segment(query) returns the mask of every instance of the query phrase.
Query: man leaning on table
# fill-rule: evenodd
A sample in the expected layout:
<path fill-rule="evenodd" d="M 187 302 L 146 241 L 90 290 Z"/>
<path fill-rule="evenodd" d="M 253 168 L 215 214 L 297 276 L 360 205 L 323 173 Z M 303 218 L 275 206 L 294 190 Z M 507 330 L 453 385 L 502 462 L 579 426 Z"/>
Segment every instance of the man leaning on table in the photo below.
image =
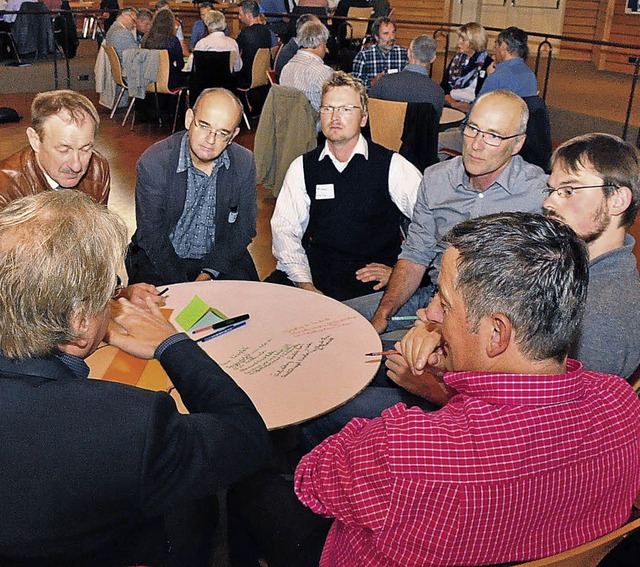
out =
<path fill-rule="evenodd" d="M 313 555 L 307 546 L 323 547 L 320 565 L 335 567 L 355 565 L 422 566 L 491 565 L 531 560 L 561 552 L 613 531 L 627 520 L 640 486 L 640 400 L 623 378 L 589 371 L 566 356 L 578 333 L 587 293 L 588 255 L 584 242 L 568 227 L 555 220 L 528 213 L 500 213 L 459 223 L 446 236 L 438 291 L 426 312 L 436 326 L 416 328 L 398 346 L 408 358 L 414 347 L 412 335 L 429 354 L 431 368 L 455 394 L 443 409 L 429 413 L 400 403 L 373 419 L 357 418 L 303 457 L 295 472 L 295 492 L 302 503 L 319 515 L 335 519 L 325 539 L 318 537 L 321 526 L 316 517 L 305 515 L 282 482 L 272 482 L 267 496 L 258 491 L 265 483 L 241 483 L 248 493 L 237 503 L 270 565 L 302 565 L 299 554 Z M 266 524 L 266 532 L 256 532 L 256 510 L 279 519 L 275 528 Z M 296 514 L 296 524 L 290 527 L 285 520 Z"/>
<path fill-rule="evenodd" d="M 137 227 L 128 250 L 126 264 L 130 283 L 142 281 L 158 285 L 196 280 L 225 279 L 258 280 L 257 271 L 247 248 L 255 235 L 257 210 L 256 195 L 256 171 L 253 153 L 232 141 L 238 135 L 243 106 L 234 94 L 222 88 L 203 90 L 192 109 L 187 110 L 185 121 L 187 130 L 177 133 L 147 149 L 138 161 L 135 199 Z"/>
<path fill-rule="evenodd" d="M 0 480 L 4 488 L 0 506 L 0 565 L 84 565 L 101 566 L 128 565 L 207 566 L 216 517 L 215 492 L 247 475 L 264 463 L 268 444 L 265 426 L 250 400 L 212 359 L 184 334 L 177 332 L 151 300 L 141 309 L 123 299 L 111 301 L 126 242 L 126 228 L 120 218 L 77 191 L 59 191 L 18 199 L 0 212 L 0 316 L 3 326 L 0 340 L 0 394 L 2 401 Z M 87 358 L 103 340 L 139 358 L 157 359 L 166 371 L 191 415 L 178 414 L 173 398 L 163 392 L 153 392 L 117 383 L 88 379 Z"/>

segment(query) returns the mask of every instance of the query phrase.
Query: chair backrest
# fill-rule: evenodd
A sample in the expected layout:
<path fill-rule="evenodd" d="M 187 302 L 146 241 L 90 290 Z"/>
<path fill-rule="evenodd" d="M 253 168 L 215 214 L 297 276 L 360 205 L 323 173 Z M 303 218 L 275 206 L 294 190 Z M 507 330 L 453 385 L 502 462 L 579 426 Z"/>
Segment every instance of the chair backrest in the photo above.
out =
<path fill-rule="evenodd" d="M 523 146 L 519 153 L 525 161 L 539 166 L 548 172 L 552 149 L 551 129 L 549 113 L 546 102 L 538 95 L 524 98 L 529 110 L 529 119 L 526 131 L 527 137 Z"/>
<path fill-rule="evenodd" d="M 190 105 L 192 106 L 202 91 L 208 88 L 219 87 L 232 90 L 235 85 L 235 81 L 231 71 L 235 60 L 235 52 L 227 51 L 193 51 L 193 64 L 189 79 L 189 97 Z"/>
<path fill-rule="evenodd" d="M 407 102 L 397 102 L 371 98 L 369 101 L 369 121 L 371 133 L 371 137 L 373 141 L 385 147 L 394 151 L 399 151 L 402 144 L 402 137 L 407 106 Z"/>
<path fill-rule="evenodd" d="M 269 83 L 267 75 L 267 72 L 270 68 L 270 48 L 261 48 L 257 50 L 252 67 L 252 80 L 250 89 L 253 89 L 263 85 L 267 85 Z"/>
<path fill-rule="evenodd" d="M 632 532 L 640 527 L 640 519 L 636 519 L 624 525 L 620 528 L 612 532 L 585 544 L 561 553 L 545 558 L 520 564 L 513 567 L 596 567 L 605 556 L 618 544 Z"/>
<path fill-rule="evenodd" d="M 122 74 L 122 68 L 120 60 L 114 47 L 106 45 L 103 41 L 102 47 L 103 46 L 108 59 L 110 64 L 112 77 L 114 81 L 117 85 L 121 87 L 126 88 L 126 84 L 124 81 Z"/>
<path fill-rule="evenodd" d="M 148 83 L 145 90 L 148 92 L 155 92 L 165 94 L 174 94 L 169 90 L 168 86 L 170 66 L 169 52 L 165 49 L 159 50 L 158 74 L 155 82 Z"/>
<path fill-rule="evenodd" d="M 268 69 L 270 70 L 267 70 L 267 77 L 271 85 L 278 84 L 280 84 L 276 75 L 276 71 L 272 69 Z"/>
<path fill-rule="evenodd" d="M 348 24 L 351 31 L 349 39 L 362 39 L 366 37 L 369 23 L 368 21 L 349 21 Z M 349 19 L 354 18 L 359 18 L 368 20 L 371 16 L 373 12 L 373 8 L 363 7 L 350 7 L 347 16 Z"/>

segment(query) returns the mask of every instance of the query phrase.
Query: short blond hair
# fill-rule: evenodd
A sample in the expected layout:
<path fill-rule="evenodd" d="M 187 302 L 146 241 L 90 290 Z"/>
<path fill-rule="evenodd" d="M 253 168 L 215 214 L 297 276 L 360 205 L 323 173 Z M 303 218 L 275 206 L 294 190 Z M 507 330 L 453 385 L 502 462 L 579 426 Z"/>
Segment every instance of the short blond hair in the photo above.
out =
<path fill-rule="evenodd" d="M 475 52 L 484 52 L 487 48 L 488 38 L 486 30 L 478 23 L 474 22 L 470 22 L 460 27 L 457 31 L 458 35 L 469 41 L 470 45 Z"/>
<path fill-rule="evenodd" d="M 211 10 L 205 15 L 204 22 L 209 32 L 212 33 L 218 31 L 224 31 L 227 26 L 225 17 L 223 13 L 219 11 L 215 10 Z"/>
<path fill-rule="evenodd" d="M 41 140 L 45 121 L 50 117 L 66 111 L 70 116 L 72 123 L 77 125 L 83 122 L 87 114 L 90 117 L 94 125 L 94 134 L 97 132 L 100 121 L 99 116 L 95 107 L 91 101 L 85 96 L 72 90 L 58 90 L 39 93 L 34 99 L 31 106 L 31 126 L 36 132 Z"/>
<path fill-rule="evenodd" d="M 0 318 L 3 327 L 0 336 L 0 353 L 10 359 L 52 356 L 60 346 L 78 339 L 77 324 L 78 319 L 95 317 L 105 310 L 114 289 L 118 268 L 122 262 L 127 241 L 126 227 L 120 217 L 81 192 L 67 189 L 45 192 L 13 201 L 0 212 Z"/>
<path fill-rule="evenodd" d="M 361 81 L 357 78 L 343 71 L 335 71 L 331 76 L 324 84 L 322 90 L 322 99 L 331 89 L 339 87 L 349 87 L 356 91 L 360 97 L 360 104 L 363 114 L 368 115 L 368 97 L 366 89 Z"/>

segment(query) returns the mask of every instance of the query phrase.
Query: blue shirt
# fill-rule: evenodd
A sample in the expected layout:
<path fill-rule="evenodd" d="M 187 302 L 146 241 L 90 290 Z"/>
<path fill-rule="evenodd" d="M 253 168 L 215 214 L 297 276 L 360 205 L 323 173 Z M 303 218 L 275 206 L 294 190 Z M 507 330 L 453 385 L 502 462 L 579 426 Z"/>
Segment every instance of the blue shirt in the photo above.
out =
<path fill-rule="evenodd" d="M 520 57 L 504 61 L 496 65 L 496 69 L 494 73 L 488 75 L 480 91 L 479 96 L 495 90 L 509 90 L 522 97 L 536 96 L 538 89 L 537 80 L 535 75 Z"/>

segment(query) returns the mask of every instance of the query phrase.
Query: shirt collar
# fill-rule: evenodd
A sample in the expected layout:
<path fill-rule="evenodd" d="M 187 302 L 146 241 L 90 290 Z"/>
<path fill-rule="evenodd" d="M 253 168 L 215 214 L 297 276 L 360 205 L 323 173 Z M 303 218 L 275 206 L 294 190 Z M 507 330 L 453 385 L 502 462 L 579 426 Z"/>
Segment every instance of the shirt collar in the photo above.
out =
<path fill-rule="evenodd" d="M 57 358 L 62 362 L 69 368 L 76 378 L 80 379 L 84 379 L 88 378 L 89 374 L 89 366 L 81 359 L 75 356 L 65 353 L 61 352 L 56 354 Z"/>
<path fill-rule="evenodd" d="M 51 189 L 56 190 L 60 188 L 60 185 L 52 178 L 41 168 L 41 170 L 47 182 L 51 188 Z"/>
<path fill-rule="evenodd" d="M 570 402 L 579 398 L 584 394 L 584 371 L 581 363 L 574 360 L 568 359 L 566 372 L 562 374 L 545 375 L 471 372 L 449 372 L 445 374 L 444 381 L 461 395 L 485 401 L 492 404 L 517 406 L 524 405 L 550 405 Z"/>
<path fill-rule="evenodd" d="M 423 75 L 428 76 L 428 74 L 427 70 L 424 66 L 417 64 L 408 64 L 404 67 L 404 71 L 414 72 Z"/>
<path fill-rule="evenodd" d="M 190 153 L 188 139 L 188 131 L 186 131 L 181 141 L 178 162 L 176 170 L 176 173 L 181 173 L 185 171 L 190 167 L 194 167 Z M 214 168 L 220 164 L 226 168 L 224 169 L 229 169 L 230 165 L 230 159 L 228 153 L 228 148 L 225 149 L 214 161 Z"/>
<path fill-rule="evenodd" d="M 513 195 L 513 185 L 511 177 L 514 173 L 514 161 L 517 156 L 512 156 L 511 160 L 505 169 L 501 172 L 496 180 L 485 191 L 494 186 L 498 185 L 508 193 Z M 464 167 L 462 156 L 460 156 L 460 166 L 463 172 L 460 178 L 462 181 L 458 184 L 465 189 L 476 192 L 480 191 L 472 187 L 470 183 L 470 179 Z"/>
<path fill-rule="evenodd" d="M 355 154 L 362 154 L 364 158 L 368 160 L 368 146 L 366 141 L 364 137 L 360 133 L 358 141 L 355 146 L 353 151 L 346 163 L 348 164 Z M 329 149 L 328 142 L 325 142 L 325 145 L 317 161 L 321 161 L 324 157 L 329 156 L 333 163 L 345 163 L 343 162 L 339 162 L 337 159 Z"/>

